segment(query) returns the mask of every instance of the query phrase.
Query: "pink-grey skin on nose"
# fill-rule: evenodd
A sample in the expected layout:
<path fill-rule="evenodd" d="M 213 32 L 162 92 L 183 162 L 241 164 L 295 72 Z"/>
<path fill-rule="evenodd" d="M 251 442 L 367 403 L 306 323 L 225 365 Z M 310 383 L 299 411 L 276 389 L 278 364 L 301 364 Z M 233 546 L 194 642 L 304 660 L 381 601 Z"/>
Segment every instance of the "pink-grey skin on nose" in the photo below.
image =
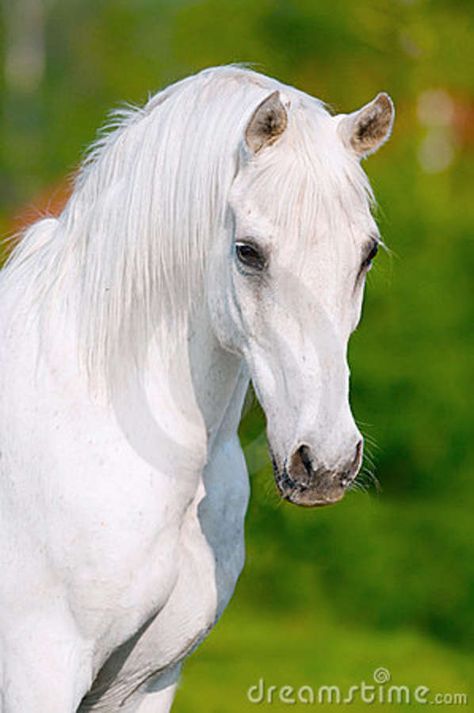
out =
<path fill-rule="evenodd" d="M 353 456 L 344 464 L 333 471 L 322 466 L 314 467 L 314 459 L 310 448 L 304 444 L 298 447 L 282 468 L 280 469 L 272 456 L 276 485 L 281 496 L 286 500 L 296 505 L 304 507 L 320 507 L 336 503 L 341 500 L 349 487 L 354 481 L 360 469 L 363 453 L 363 441 L 361 440 L 357 443 Z"/>

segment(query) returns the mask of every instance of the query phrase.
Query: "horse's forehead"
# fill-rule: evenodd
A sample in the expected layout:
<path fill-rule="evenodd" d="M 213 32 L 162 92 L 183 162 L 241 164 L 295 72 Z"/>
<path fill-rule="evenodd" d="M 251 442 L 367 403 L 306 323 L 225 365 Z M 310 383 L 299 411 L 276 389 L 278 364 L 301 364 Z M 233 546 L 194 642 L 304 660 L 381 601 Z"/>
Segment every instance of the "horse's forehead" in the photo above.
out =
<path fill-rule="evenodd" d="M 328 187 L 323 191 L 317 191 L 305 195 L 304 191 L 299 192 L 297 187 L 293 186 L 293 191 L 276 191 L 272 183 L 246 181 L 244 176 L 231 192 L 230 204 L 237 219 L 239 232 L 250 235 L 256 232 L 255 237 L 261 237 L 270 241 L 278 241 L 290 246 L 301 238 L 306 244 L 314 245 L 337 241 L 356 243 L 366 240 L 367 236 L 377 232 L 376 226 L 366 194 L 352 190 L 349 179 L 342 181 L 332 189 Z M 306 219 L 301 221 L 302 215 Z"/>

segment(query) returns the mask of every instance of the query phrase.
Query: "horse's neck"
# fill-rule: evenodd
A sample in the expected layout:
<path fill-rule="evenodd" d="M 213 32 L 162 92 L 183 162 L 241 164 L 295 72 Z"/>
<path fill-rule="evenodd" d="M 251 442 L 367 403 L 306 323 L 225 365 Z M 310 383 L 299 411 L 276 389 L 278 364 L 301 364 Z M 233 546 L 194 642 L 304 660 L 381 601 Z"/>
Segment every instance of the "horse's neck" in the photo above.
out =
<path fill-rule="evenodd" d="M 197 404 L 205 424 L 210 448 L 217 439 L 224 440 L 233 436 L 237 430 L 240 420 L 242 407 L 249 380 L 245 362 L 239 357 L 222 349 L 210 327 L 207 310 L 203 309 L 194 319 L 189 341 L 189 360 L 192 381 Z"/>
<path fill-rule="evenodd" d="M 236 436 L 243 402 L 248 384 L 248 377 L 244 362 L 239 358 L 222 349 L 213 335 L 205 309 L 193 319 L 188 339 L 168 362 L 161 358 L 159 343 L 152 347 L 144 379 L 130 380 L 128 386 L 119 392 L 113 404 L 116 418 L 134 450 L 160 472 L 172 472 L 186 488 L 187 477 L 193 481 L 202 473 L 218 448 L 226 441 Z"/>

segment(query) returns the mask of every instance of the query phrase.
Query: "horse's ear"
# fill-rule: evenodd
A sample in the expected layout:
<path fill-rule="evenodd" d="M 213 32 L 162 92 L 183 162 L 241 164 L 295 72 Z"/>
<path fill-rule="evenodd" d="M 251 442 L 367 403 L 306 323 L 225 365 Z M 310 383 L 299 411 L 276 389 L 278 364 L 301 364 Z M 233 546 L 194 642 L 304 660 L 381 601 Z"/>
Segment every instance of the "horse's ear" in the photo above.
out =
<path fill-rule="evenodd" d="M 376 151 L 389 137 L 392 130 L 395 113 L 393 102 L 387 93 L 379 93 L 375 99 L 357 111 L 348 115 L 341 115 L 338 127 L 338 131 L 345 145 L 349 148 L 358 156 L 363 158 Z"/>
<path fill-rule="evenodd" d="M 287 112 L 280 98 L 279 92 L 275 91 L 263 100 L 255 110 L 245 130 L 245 141 L 247 146 L 252 153 L 256 154 L 267 146 L 273 144 L 285 130 L 287 126 L 288 120 Z"/>

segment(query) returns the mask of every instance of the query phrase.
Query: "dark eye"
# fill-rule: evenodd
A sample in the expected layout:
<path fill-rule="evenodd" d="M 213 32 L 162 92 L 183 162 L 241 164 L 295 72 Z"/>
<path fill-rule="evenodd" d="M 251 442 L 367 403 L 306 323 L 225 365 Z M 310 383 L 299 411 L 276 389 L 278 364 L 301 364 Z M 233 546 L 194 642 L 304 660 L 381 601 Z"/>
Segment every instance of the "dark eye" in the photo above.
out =
<path fill-rule="evenodd" d="M 253 270 L 260 271 L 264 269 L 266 262 L 265 257 L 261 251 L 253 244 L 246 242 L 236 242 L 235 247 L 236 255 L 239 262 L 243 265 Z"/>
<path fill-rule="evenodd" d="M 377 241 L 373 240 L 368 250 L 363 262 L 363 266 L 366 270 L 370 268 L 373 260 L 376 256 L 378 252 L 379 247 Z"/>

